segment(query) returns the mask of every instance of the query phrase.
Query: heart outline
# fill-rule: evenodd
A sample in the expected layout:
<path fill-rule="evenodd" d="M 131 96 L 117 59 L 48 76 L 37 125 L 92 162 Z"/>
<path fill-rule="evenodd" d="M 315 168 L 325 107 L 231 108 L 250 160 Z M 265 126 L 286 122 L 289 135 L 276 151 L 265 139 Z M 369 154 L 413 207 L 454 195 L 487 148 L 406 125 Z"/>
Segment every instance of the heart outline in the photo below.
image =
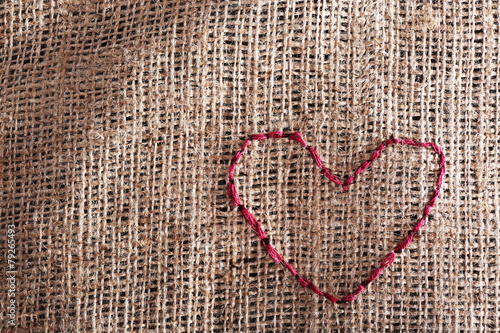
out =
<path fill-rule="evenodd" d="M 399 253 L 410 244 L 416 233 L 423 227 L 430 212 L 435 203 L 440 192 L 446 168 L 446 158 L 439 146 L 432 142 L 419 142 L 405 138 L 405 140 L 393 138 L 383 141 L 373 153 L 369 159 L 365 161 L 343 182 L 336 176 L 331 173 L 330 169 L 324 166 L 319 155 L 314 148 L 306 144 L 300 132 L 285 133 L 277 131 L 251 135 L 250 139 L 246 139 L 241 149 L 233 156 L 229 169 L 229 173 L 228 194 L 231 199 L 233 205 L 239 209 L 251 227 L 257 234 L 264 247 L 273 260 L 284 266 L 289 271 L 290 271 L 302 286 L 310 289 L 315 293 L 326 298 L 333 303 L 346 303 L 354 301 L 382 272 L 386 268 L 394 262 L 397 253 Z M 240 159 L 249 143 L 252 141 L 258 141 L 273 138 L 287 138 L 291 141 L 299 142 L 303 147 L 307 149 L 318 167 L 321 169 L 322 174 L 334 183 L 342 187 L 343 191 L 347 191 L 359 175 L 367 169 L 371 163 L 380 157 L 380 153 L 389 146 L 393 144 L 398 144 L 426 148 L 431 147 L 438 156 L 440 171 L 439 176 L 436 182 L 436 188 L 432 197 L 427 203 L 422 216 L 419 221 L 402 241 L 385 258 L 380 261 L 379 266 L 372 271 L 369 277 L 365 280 L 352 292 L 348 295 L 341 298 L 337 298 L 326 292 L 321 291 L 309 280 L 299 275 L 297 271 L 281 256 L 271 244 L 260 223 L 241 202 L 234 180 L 234 174 L 238 160 Z"/>

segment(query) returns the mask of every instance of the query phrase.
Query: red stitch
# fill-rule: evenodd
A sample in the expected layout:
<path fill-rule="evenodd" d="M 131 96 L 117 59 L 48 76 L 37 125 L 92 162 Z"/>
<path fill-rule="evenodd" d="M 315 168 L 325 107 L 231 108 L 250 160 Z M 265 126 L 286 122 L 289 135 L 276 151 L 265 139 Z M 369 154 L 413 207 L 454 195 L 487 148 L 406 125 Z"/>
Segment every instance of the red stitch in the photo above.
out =
<path fill-rule="evenodd" d="M 384 258 L 380 264 L 380 268 L 385 268 L 389 266 L 394 262 L 395 258 L 395 253 L 393 252 L 391 252 L 390 255 L 388 255 L 385 259 Z"/>
<path fill-rule="evenodd" d="M 376 279 L 383 270 L 384 269 L 380 267 L 376 269 L 371 273 L 371 274 L 369 278 L 362 283 L 362 285 L 366 287 L 369 284 Z"/>
<path fill-rule="evenodd" d="M 246 139 L 244 143 L 241 150 L 243 152 L 251 141 L 253 140 L 250 139 Z"/>
<path fill-rule="evenodd" d="M 283 132 L 277 131 L 273 131 L 275 132 L 271 132 L 267 133 L 267 137 L 272 138 L 279 138 L 283 137 Z"/>
<path fill-rule="evenodd" d="M 371 161 L 364 161 L 360 168 L 357 169 L 354 175 L 354 177 L 356 177 L 367 168 L 368 168 L 371 163 Z"/>
<path fill-rule="evenodd" d="M 330 294 L 325 292 L 324 294 L 323 292 L 323 296 L 333 303 L 337 303 L 339 300 Z"/>
<path fill-rule="evenodd" d="M 356 299 L 359 294 L 366 289 L 362 286 L 364 285 L 360 285 L 354 292 L 349 295 L 346 296 L 341 299 L 341 302 L 344 303 L 350 302 Z"/>
<path fill-rule="evenodd" d="M 285 266 L 292 274 L 292 275 L 297 276 L 298 273 L 297 272 L 288 262 L 283 261 L 282 263 L 284 267 Z"/>
<path fill-rule="evenodd" d="M 424 219 L 426 218 L 421 218 L 417 225 L 416 224 L 413 230 L 414 233 L 418 232 L 419 229 L 424 225 L 426 220 Z"/>
<path fill-rule="evenodd" d="M 435 196 L 429 201 L 428 205 L 432 206 L 430 207 L 434 206 L 435 202 L 437 198 L 437 196 Z M 440 191 L 438 190 L 437 190 L 435 192 L 438 196 Z"/>
<path fill-rule="evenodd" d="M 318 153 L 311 147 L 308 147 L 308 149 L 310 152 L 313 158 L 320 169 L 323 169 L 323 165 Z"/>
<path fill-rule="evenodd" d="M 321 171 L 321 173 L 327 177 L 327 178 L 333 182 L 338 185 L 342 185 L 342 183 L 336 176 L 331 174 L 329 170 L 327 168 L 323 168 Z"/>
<path fill-rule="evenodd" d="M 251 139 L 256 141 L 260 140 L 267 139 L 267 135 L 265 134 L 256 134 L 252 135 Z"/>
<path fill-rule="evenodd" d="M 301 134 L 300 132 L 296 132 L 294 133 L 290 133 L 289 135 L 289 139 L 301 143 L 302 146 L 306 147 L 307 145 L 303 139 Z"/>
<path fill-rule="evenodd" d="M 249 223 L 252 228 L 257 234 L 260 240 L 266 237 L 265 233 L 262 229 L 260 224 L 255 218 L 248 210 L 247 208 L 242 205 L 239 205 L 239 208 L 245 218 Z"/>
<path fill-rule="evenodd" d="M 317 288 L 314 284 L 310 283 L 309 286 L 310 289 L 315 293 L 321 296 L 324 296 L 323 292 L 318 289 L 320 288 Z"/>
<path fill-rule="evenodd" d="M 398 245 L 394 251 L 396 253 L 398 253 L 402 251 L 412 240 L 414 235 L 414 231 L 412 230 L 408 236 Z"/>
<path fill-rule="evenodd" d="M 309 287 L 311 283 L 310 281 L 302 277 L 300 277 L 298 278 L 299 284 L 300 284 L 304 287 Z"/>
<path fill-rule="evenodd" d="M 229 179 L 232 181 L 234 178 L 234 173 L 236 165 L 237 164 L 232 163 L 230 166 L 229 171 Z"/>
<path fill-rule="evenodd" d="M 232 163 L 235 164 L 236 164 L 242 155 L 243 153 L 243 151 L 238 151 L 234 156 L 232 160 Z"/>
<path fill-rule="evenodd" d="M 263 244 L 265 249 L 267 250 L 272 259 L 279 263 L 283 262 L 284 260 L 280 254 L 268 243 L 269 244 Z"/>
<path fill-rule="evenodd" d="M 406 145 L 415 145 L 414 141 L 409 139 L 405 139 L 404 141 L 403 139 L 403 144 Z"/>
<path fill-rule="evenodd" d="M 228 194 L 232 201 L 233 205 L 237 206 L 251 227 L 257 234 L 263 245 L 271 257 L 271 258 L 280 263 L 294 275 L 302 286 L 309 288 L 315 293 L 326 298 L 333 303 L 345 303 L 353 301 L 365 290 L 367 286 L 377 278 L 382 272 L 382 271 L 393 263 L 396 257 L 396 253 L 402 252 L 411 242 L 415 234 L 425 223 L 426 219 L 435 203 L 440 191 L 446 169 L 445 167 L 446 159 L 444 154 L 440 148 L 434 143 L 430 142 L 418 142 L 408 139 L 404 140 L 393 138 L 384 141 L 376 150 L 372 155 L 369 160 L 363 162 L 359 168 L 342 183 L 338 177 L 332 174 L 328 168 L 324 167 L 318 153 L 303 140 L 301 133 L 297 132 L 293 133 L 284 133 L 277 131 L 264 134 L 258 134 L 252 135 L 250 139 L 245 140 L 242 149 L 234 156 L 229 168 L 229 175 Z M 439 157 L 439 165 L 440 171 L 434 194 L 425 207 L 423 215 L 417 224 L 404 240 L 400 242 L 396 248 L 385 258 L 381 261 L 378 267 L 372 271 L 369 277 L 354 291 L 350 294 L 340 299 L 338 299 L 328 293 L 320 291 L 311 281 L 298 275 L 297 271 L 287 262 L 283 258 L 270 243 L 258 220 L 242 205 L 234 182 L 234 176 L 235 166 L 246 148 L 250 140 L 262 140 L 268 138 L 288 138 L 289 140 L 298 142 L 308 150 L 324 176 L 336 184 L 341 186 L 346 191 L 349 187 L 363 171 L 367 169 L 371 163 L 379 157 L 382 150 L 393 144 L 399 144 L 426 148 L 430 146 Z"/>
<path fill-rule="evenodd" d="M 230 179 L 228 189 L 228 193 L 232 200 L 232 204 L 235 206 L 239 206 L 241 203 L 239 196 L 239 195 L 237 192 L 235 184 L 233 179 Z"/>
<path fill-rule="evenodd" d="M 348 187 L 352 184 L 354 180 L 354 176 L 349 176 L 345 182 L 344 182 L 343 186 L 343 190 L 346 191 L 347 191 Z"/>

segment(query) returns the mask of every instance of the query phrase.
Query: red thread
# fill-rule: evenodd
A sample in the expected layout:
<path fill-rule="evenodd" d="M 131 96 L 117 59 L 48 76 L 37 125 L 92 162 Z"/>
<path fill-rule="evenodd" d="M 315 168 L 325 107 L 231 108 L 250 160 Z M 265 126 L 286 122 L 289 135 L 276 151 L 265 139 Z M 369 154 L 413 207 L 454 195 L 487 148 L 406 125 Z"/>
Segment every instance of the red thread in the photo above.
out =
<path fill-rule="evenodd" d="M 336 176 L 331 174 L 329 170 L 326 168 L 322 168 L 324 169 L 320 172 L 323 174 L 330 180 L 336 184 L 338 185 L 342 185 L 342 183 Z"/>
<path fill-rule="evenodd" d="M 294 133 L 290 133 L 288 136 L 289 139 L 295 141 L 299 142 L 302 146 L 307 147 L 307 145 L 303 139 L 301 134 L 300 132 L 296 132 Z"/>
<path fill-rule="evenodd" d="M 299 284 L 300 284 L 304 287 L 309 287 L 311 284 L 312 283 L 308 280 L 304 278 L 300 277 L 298 277 Z"/>
<path fill-rule="evenodd" d="M 402 251 L 405 247 L 409 245 L 409 244 L 412 240 L 415 232 L 412 230 L 406 238 L 398 245 L 394 251 L 396 253 L 398 253 Z"/>
<path fill-rule="evenodd" d="M 270 138 L 279 138 L 283 137 L 283 132 L 277 131 L 273 131 L 275 132 L 271 132 L 267 133 L 267 136 Z"/>
<path fill-rule="evenodd" d="M 282 264 L 293 274 L 291 275 L 297 276 L 298 274 L 296 270 L 287 262 L 283 261 Z"/>
<path fill-rule="evenodd" d="M 239 195 L 237 192 L 237 190 L 233 179 L 230 179 L 228 189 L 228 194 L 232 199 L 232 203 L 234 206 L 238 206 L 241 204 L 240 200 Z"/>
<path fill-rule="evenodd" d="M 229 175 L 228 194 L 231 199 L 234 206 L 237 206 L 251 227 L 257 234 L 263 245 L 273 260 L 281 264 L 296 277 L 300 285 L 309 288 L 315 293 L 326 298 L 333 303 L 345 303 L 354 301 L 367 287 L 371 283 L 381 274 L 384 269 L 388 267 L 395 261 L 396 253 L 399 253 L 409 245 L 413 239 L 414 235 L 423 227 L 430 212 L 435 203 L 440 191 L 446 169 L 445 167 L 446 161 L 445 156 L 441 149 L 434 143 L 430 142 L 418 142 L 408 139 L 404 140 L 393 138 L 384 141 L 375 151 L 370 158 L 362 163 L 353 174 L 348 177 L 344 182 L 340 181 L 338 177 L 332 174 L 329 169 L 324 166 L 318 153 L 303 140 L 301 133 L 297 132 L 293 133 L 285 133 L 277 131 L 266 133 L 253 135 L 245 141 L 241 150 L 236 153 L 232 160 L 229 170 Z M 257 141 L 270 138 L 288 138 L 289 140 L 298 142 L 310 152 L 311 156 L 320 169 L 322 174 L 337 185 L 341 186 L 344 191 L 347 191 L 349 186 L 354 183 L 357 177 L 370 166 L 371 163 L 380 157 L 382 151 L 392 144 L 399 144 L 426 148 L 431 147 L 439 158 L 439 165 L 440 171 L 435 190 L 433 195 L 425 207 L 423 214 L 419 221 L 405 239 L 401 241 L 393 251 L 381 261 L 378 267 L 372 271 L 368 279 L 364 281 L 350 294 L 340 299 L 338 299 L 328 293 L 320 291 L 311 281 L 299 275 L 297 271 L 287 262 L 283 258 L 270 243 L 269 239 L 263 230 L 260 223 L 241 203 L 234 180 L 234 174 L 236 165 L 251 140 Z"/>
<path fill-rule="evenodd" d="M 396 253 L 392 252 L 386 258 L 382 260 L 379 267 L 382 268 L 386 268 L 392 264 L 394 262 L 395 258 L 395 254 Z"/>
<path fill-rule="evenodd" d="M 254 134 L 256 135 L 252 135 L 251 140 L 256 140 L 256 141 L 260 140 L 267 139 L 267 135 L 265 134 Z"/>
<path fill-rule="evenodd" d="M 337 303 L 339 300 L 333 296 L 328 293 L 323 293 L 323 296 L 327 298 L 327 299 L 333 303 Z"/>

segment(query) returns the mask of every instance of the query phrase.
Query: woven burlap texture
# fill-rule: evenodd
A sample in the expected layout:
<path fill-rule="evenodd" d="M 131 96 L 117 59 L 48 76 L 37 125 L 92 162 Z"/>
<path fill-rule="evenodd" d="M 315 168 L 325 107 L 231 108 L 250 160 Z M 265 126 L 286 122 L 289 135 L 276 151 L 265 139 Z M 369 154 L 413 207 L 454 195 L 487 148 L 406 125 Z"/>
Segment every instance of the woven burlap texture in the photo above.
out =
<path fill-rule="evenodd" d="M 499 1 L 291 1 L 7 1 L 0 4 L 0 235 L 1 302 L 0 331 L 27 332 L 429 332 L 500 331 L 500 185 L 500 124 Z M 227 195 L 229 160 L 251 134 L 272 131 L 300 131 L 307 142 L 318 150 L 326 166 L 345 178 L 385 139 L 393 137 L 436 142 L 447 155 L 447 171 L 438 201 L 423 229 L 389 268 L 352 304 L 333 304 L 302 287 L 271 258 Z M 262 224 L 273 245 L 304 276 L 338 298 L 350 293 L 416 224 L 435 185 L 438 170 L 437 159 L 431 150 L 392 145 L 346 192 L 323 177 L 306 150 L 295 143 L 282 139 L 252 142 L 239 163 L 235 177 L 241 199 Z M 8 325 L 8 226 L 14 224 L 16 245 L 16 326 Z"/>

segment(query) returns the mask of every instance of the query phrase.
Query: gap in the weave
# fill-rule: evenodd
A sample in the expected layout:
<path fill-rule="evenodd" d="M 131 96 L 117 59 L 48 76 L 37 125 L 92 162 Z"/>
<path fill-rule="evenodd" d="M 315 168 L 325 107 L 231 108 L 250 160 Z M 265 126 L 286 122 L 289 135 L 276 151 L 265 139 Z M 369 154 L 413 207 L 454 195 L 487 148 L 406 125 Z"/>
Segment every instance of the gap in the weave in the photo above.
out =
<path fill-rule="evenodd" d="M 307 151 L 296 142 L 281 139 L 251 142 L 239 164 L 236 177 L 243 202 L 259 221 L 276 249 L 294 266 L 301 275 L 309 279 L 321 289 L 339 296 L 347 295 L 356 288 L 403 239 L 417 222 L 433 190 L 437 173 L 434 155 L 428 150 L 407 146 L 392 146 L 383 151 L 380 158 L 367 169 L 346 192 L 322 175 Z M 354 172 L 357 167 L 370 156 L 382 139 L 360 143 L 347 149 L 332 144 L 307 142 L 316 148 L 326 166 L 343 179 Z M 258 267 L 252 268 L 251 279 L 271 278 L 273 283 L 279 284 L 290 290 L 299 287 L 288 273 L 270 258 L 248 226 L 248 237 L 255 239 L 252 245 L 259 249 L 252 252 L 248 261 L 259 262 L 269 268 Z M 399 288 L 407 268 L 419 271 L 420 267 L 408 267 L 412 256 L 418 258 L 417 252 L 424 246 L 419 235 L 389 269 L 385 271 L 373 285 L 384 283 Z M 264 277 L 264 272 L 280 271 Z"/>

